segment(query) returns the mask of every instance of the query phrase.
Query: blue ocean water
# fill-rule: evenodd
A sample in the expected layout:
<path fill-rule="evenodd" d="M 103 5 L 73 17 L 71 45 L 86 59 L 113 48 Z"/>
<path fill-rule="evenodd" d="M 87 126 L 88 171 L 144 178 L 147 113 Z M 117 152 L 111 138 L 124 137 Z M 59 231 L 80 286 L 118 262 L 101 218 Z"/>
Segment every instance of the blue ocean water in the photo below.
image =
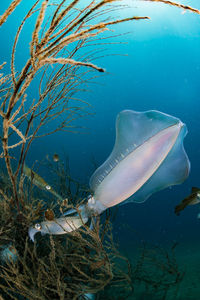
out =
<path fill-rule="evenodd" d="M 99 165 L 104 162 L 110 153 L 114 144 L 115 136 L 115 119 L 120 110 L 129 109 L 141 111 L 155 109 L 180 118 L 187 125 L 188 134 L 183 143 L 191 163 L 191 171 L 189 177 L 183 184 L 169 188 L 151 196 L 145 203 L 139 204 L 132 203 L 119 207 L 117 216 L 114 226 L 114 234 L 124 248 L 131 247 L 134 243 L 135 236 L 122 226 L 125 222 L 136 231 L 141 240 L 145 240 L 156 243 L 169 244 L 176 240 L 182 245 L 196 244 L 199 240 L 200 220 L 196 219 L 199 211 L 198 205 L 186 208 L 178 217 L 174 213 L 174 207 L 185 197 L 190 194 L 192 186 L 200 187 L 200 178 L 199 174 L 200 164 L 200 95 L 199 91 L 200 83 L 200 15 L 169 6 L 164 4 L 135 1 L 123 1 L 131 7 L 115 12 L 116 16 L 125 17 L 135 15 L 148 16 L 152 19 L 124 23 L 112 27 L 114 35 L 120 35 L 110 40 L 118 43 L 102 46 L 106 50 L 93 62 L 106 69 L 106 73 L 95 79 L 89 86 L 89 91 L 77 95 L 92 105 L 91 111 L 95 114 L 77 122 L 77 126 L 85 126 L 76 133 L 61 132 L 34 142 L 28 157 L 28 161 L 31 165 L 35 160 L 42 160 L 47 156 L 57 153 L 62 157 L 67 154 L 70 160 L 70 166 L 73 177 L 87 184 L 94 170 L 93 160 Z M 11 47 L 17 24 L 29 6 L 31 1 L 22 3 L 8 20 L 6 26 L 1 28 L 1 45 L 0 52 L 1 62 L 10 61 Z M 23 33 L 23 37 L 18 46 L 16 69 L 22 66 L 25 58 L 30 53 L 28 48 L 32 31 L 33 20 L 29 20 Z M 183 3 L 200 9 L 199 0 L 190 0 Z M 0 14 L 7 6 L 7 1 L 3 1 L 0 6 Z M 34 98 L 34 88 L 31 92 Z M 42 171 L 44 176 L 49 177 Z"/>

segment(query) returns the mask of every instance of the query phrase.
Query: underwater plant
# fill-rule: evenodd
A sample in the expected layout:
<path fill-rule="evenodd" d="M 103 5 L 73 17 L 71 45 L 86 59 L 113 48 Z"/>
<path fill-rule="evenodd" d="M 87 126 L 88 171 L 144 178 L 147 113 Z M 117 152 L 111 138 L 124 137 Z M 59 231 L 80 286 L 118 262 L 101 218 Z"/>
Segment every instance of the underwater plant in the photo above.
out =
<path fill-rule="evenodd" d="M 135 293 L 141 294 L 144 299 L 150 299 L 154 296 L 154 299 L 163 299 L 161 300 L 170 299 L 177 299 L 180 285 L 184 278 L 185 272 L 184 268 L 178 264 L 175 253 L 175 251 L 178 243 L 174 242 L 168 250 L 162 248 L 162 247 L 154 245 L 150 245 L 143 243 L 139 256 L 136 260 L 132 268 L 132 279 L 133 285 L 135 289 Z"/>
<path fill-rule="evenodd" d="M 110 13 L 113 8 L 109 4 L 116 1 L 106 0 L 97 2 L 93 1 L 86 3 L 76 0 L 70 2 L 62 1 L 58 4 L 48 0 L 42 1 L 37 0 L 29 9 L 17 29 L 11 56 L 11 69 L 10 73 L 1 74 L 0 80 L 1 88 L 0 117 L 2 121 L 1 146 L 1 163 L 0 212 L 1 218 L 0 247 L 0 283 L 1 295 L 6 299 L 14 298 L 43 299 L 76 299 L 82 295 L 101 290 L 112 278 L 112 264 L 109 258 L 112 253 L 109 242 L 107 248 L 103 244 L 108 231 L 105 223 L 102 237 L 97 224 L 92 231 L 86 225 L 78 232 L 73 232 L 69 240 L 62 237 L 51 237 L 50 240 L 43 239 L 43 245 L 31 244 L 27 235 L 30 224 L 44 216 L 49 220 L 54 216 L 51 209 L 47 209 L 47 204 L 32 190 L 33 186 L 44 182 L 40 176 L 24 164 L 32 143 L 35 139 L 61 130 L 72 131 L 74 127 L 72 122 L 78 118 L 88 114 L 87 110 L 88 104 L 74 96 L 93 76 L 91 70 L 105 72 L 103 68 L 97 66 L 90 62 L 94 55 L 92 51 L 83 53 L 82 48 L 91 40 L 107 30 L 108 26 L 117 24 L 124 21 L 144 19 L 148 17 L 133 17 L 125 19 L 115 20 L 106 17 L 106 12 Z M 16 70 L 18 47 L 26 24 L 31 18 L 35 19 L 30 46 L 30 54 L 27 60 L 20 69 Z M 0 26 L 4 26 L 7 19 L 19 4 L 23 6 L 23 1 L 13 1 L 0 19 Z M 47 125 L 55 120 L 61 120 L 59 125 L 51 132 L 45 131 L 48 129 Z M 3 71 L 5 63 L 1 63 L 0 69 Z M 35 94 L 33 99 L 31 91 L 34 87 Z M 65 190 L 65 198 L 71 195 Z M 37 91 L 34 84 L 39 81 Z M 79 185 L 75 194 L 79 195 Z M 25 176 L 30 179 L 30 182 L 26 180 Z M 97 24 L 94 19 L 98 19 Z"/>
<path fill-rule="evenodd" d="M 24 163 L 31 144 L 37 138 L 61 130 L 73 130 L 71 122 L 87 113 L 84 109 L 83 105 L 87 105 L 84 101 L 75 98 L 75 93 L 80 90 L 81 84 L 89 80 L 89 69 L 93 69 L 103 73 L 104 69 L 95 65 L 88 60 L 94 55 L 91 53 L 79 53 L 82 48 L 93 38 L 105 31 L 108 27 L 122 22 L 143 19 L 147 19 L 147 17 L 132 17 L 124 19 L 104 21 L 103 17 L 96 24 L 92 21 L 96 19 L 103 13 L 103 16 L 106 14 L 106 9 L 101 13 L 101 9 L 108 4 L 115 1 L 105 0 L 96 3 L 92 1 L 82 7 L 81 1 L 75 0 L 70 3 L 62 0 L 60 4 L 56 4 L 52 1 L 44 0 L 46 1 L 36 1 L 24 17 L 17 31 L 14 41 L 11 58 L 11 73 L 1 77 L 1 98 L 0 115 L 3 122 L 2 134 L 1 138 L 3 151 L 0 156 L 4 158 L 13 189 L 13 199 L 19 212 L 22 204 L 21 198 L 18 195 L 18 184 L 22 177 Z M 30 55 L 21 70 L 15 70 L 16 59 L 17 55 L 17 45 L 26 23 L 32 17 L 37 19 L 33 28 L 32 37 L 30 45 Z M 2 17 L 0 25 L 4 25 L 6 18 L 12 11 L 20 1 L 13 1 L 8 9 Z M 55 119 L 60 120 L 53 132 L 42 131 L 43 127 L 47 129 L 47 124 L 54 121 Z M 31 99 L 30 89 L 35 81 L 39 80 L 38 90 L 36 92 L 36 99 Z M 15 159 L 15 168 L 12 163 L 13 151 L 18 147 L 19 155 Z M 111 8 L 108 6 L 107 11 L 110 12 Z M 64 116 L 62 120 L 60 119 L 60 115 Z M 2 70 L 4 62 L 0 67 Z M 12 141 L 11 145 L 7 141 Z"/>
<path fill-rule="evenodd" d="M 131 278 L 131 284 L 128 285 L 128 279 L 125 288 L 120 289 L 120 284 L 118 284 L 117 273 L 116 275 L 100 294 L 100 299 L 106 299 L 110 300 L 114 299 L 118 300 L 127 299 L 163 300 L 168 299 L 179 299 L 180 286 L 182 285 L 185 278 L 185 268 L 177 262 L 177 257 L 176 250 L 177 244 L 175 241 L 170 248 L 165 249 L 158 245 L 150 244 L 143 241 L 140 241 L 136 251 L 134 251 L 134 255 L 127 254 L 126 263 L 127 266 L 124 265 L 124 269 L 128 268 L 129 281 Z"/>
<path fill-rule="evenodd" d="M 100 231 L 99 222 L 93 231 L 85 225 L 84 230 L 75 231 L 67 239 L 62 236 L 58 237 L 51 236 L 48 242 L 45 238 L 40 239 L 39 246 L 35 243 L 31 245 L 27 238 L 25 244 L 25 248 L 22 254 L 18 256 L 18 259 L 16 263 L 5 264 L 1 266 L 0 283 L 1 292 L 5 299 L 16 299 L 14 295 L 19 295 L 25 297 L 25 299 L 76 299 L 86 293 L 95 293 L 103 288 L 110 282 L 113 277 L 113 270 L 112 261 L 117 253 L 113 253 L 111 244 L 107 242 L 102 246 L 107 235 L 105 232 L 109 233 L 109 228 L 106 228 L 109 223 L 106 221 Z M 127 277 L 123 276 L 123 271 L 120 275 L 125 282 Z"/>

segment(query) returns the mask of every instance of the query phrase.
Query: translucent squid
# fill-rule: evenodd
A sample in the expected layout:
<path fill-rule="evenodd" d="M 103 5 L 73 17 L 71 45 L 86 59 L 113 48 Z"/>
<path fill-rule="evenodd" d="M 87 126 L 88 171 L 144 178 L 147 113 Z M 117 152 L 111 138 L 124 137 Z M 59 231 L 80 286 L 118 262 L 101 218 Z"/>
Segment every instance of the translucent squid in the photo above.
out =
<path fill-rule="evenodd" d="M 58 218 L 56 222 L 52 221 L 43 222 L 29 229 L 29 235 L 33 241 L 35 232 L 54 234 L 63 234 L 69 232 L 67 228 L 69 218 L 80 218 L 78 225 L 73 227 L 78 228 L 84 223 L 88 221 L 89 217 L 93 215 L 99 215 L 108 208 L 129 202 L 143 202 L 154 193 L 169 186 L 182 183 L 188 176 L 190 168 L 190 163 L 183 145 L 183 140 L 187 133 L 186 125 L 182 123 L 179 119 L 158 111 L 152 111 L 138 112 L 130 110 L 124 110 L 118 114 L 116 121 L 116 138 L 114 147 L 108 159 L 95 171 L 90 180 L 90 186 L 93 193 L 87 200 L 86 204 L 79 208 L 80 214 L 73 217 L 66 216 L 76 211 L 69 211 L 60 218 L 65 218 L 64 224 L 58 229 Z M 56 225 L 57 231 L 53 230 Z M 69 220 L 73 223 L 73 219 Z"/>
<path fill-rule="evenodd" d="M 40 176 L 26 165 L 24 165 L 23 172 L 31 182 L 39 188 L 45 190 L 49 192 L 59 199 L 59 200 L 63 200 L 62 198 L 49 184 Z"/>

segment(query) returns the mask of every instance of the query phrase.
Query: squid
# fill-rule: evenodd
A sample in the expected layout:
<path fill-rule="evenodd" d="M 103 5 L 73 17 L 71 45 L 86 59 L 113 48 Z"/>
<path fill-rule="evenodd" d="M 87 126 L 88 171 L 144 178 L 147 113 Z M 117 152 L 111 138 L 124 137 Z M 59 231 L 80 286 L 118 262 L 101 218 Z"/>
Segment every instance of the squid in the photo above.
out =
<path fill-rule="evenodd" d="M 59 219 L 43 222 L 34 226 L 29 228 L 29 236 L 34 242 L 34 234 L 37 232 L 52 234 L 63 234 L 77 229 L 88 221 L 91 216 L 99 215 L 107 209 L 116 205 L 132 202 L 140 203 L 145 201 L 154 193 L 170 186 L 180 184 L 187 178 L 190 170 L 190 163 L 187 155 L 184 149 L 183 141 L 187 133 L 186 125 L 179 119 L 164 113 L 153 110 L 142 112 L 138 112 L 131 110 L 124 110 L 118 114 L 116 121 L 116 138 L 114 147 L 110 155 L 107 159 L 94 173 L 90 179 L 90 187 L 93 192 L 88 198 L 86 203 L 79 207 L 79 214 L 69 217 L 68 215 L 77 211 L 71 210 L 59 218 L 62 220 L 62 226 L 59 226 Z"/>

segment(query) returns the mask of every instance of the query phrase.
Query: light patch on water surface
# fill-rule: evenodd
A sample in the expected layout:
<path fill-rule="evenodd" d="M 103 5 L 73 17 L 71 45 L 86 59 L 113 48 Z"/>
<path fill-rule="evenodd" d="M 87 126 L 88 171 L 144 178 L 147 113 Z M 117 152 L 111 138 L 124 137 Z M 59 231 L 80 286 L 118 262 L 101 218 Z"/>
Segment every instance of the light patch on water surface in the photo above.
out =
<path fill-rule="evenodd" d="M 152 38 L 153 35 L 157 38 L 160 36 L 166 35 L 171 36 L 171 35 L 193 37 L 198 35 L 200 33 L 199 22 L 199 15 L 190 11 L 186 10 L 163 3 L 147 1 L 148 0 L 124 0 L 123 5 L 130 7 L 123 9 L 119 12 L 121 17 L 127 17 L 127 15 L 148 16 L 152 19 L 144 22 L 142 20 L 134 24 L 134 39 L 137 35 L 142 39 L 146 37 Z M 200 9 L 200 3 L 194 0 L 189 1 L 179 1 L 179 3 L 190 6 L 197 9 Z M 122 24 L 123 28 L 130 30 L 133 27 L 130 22 Z"/>

